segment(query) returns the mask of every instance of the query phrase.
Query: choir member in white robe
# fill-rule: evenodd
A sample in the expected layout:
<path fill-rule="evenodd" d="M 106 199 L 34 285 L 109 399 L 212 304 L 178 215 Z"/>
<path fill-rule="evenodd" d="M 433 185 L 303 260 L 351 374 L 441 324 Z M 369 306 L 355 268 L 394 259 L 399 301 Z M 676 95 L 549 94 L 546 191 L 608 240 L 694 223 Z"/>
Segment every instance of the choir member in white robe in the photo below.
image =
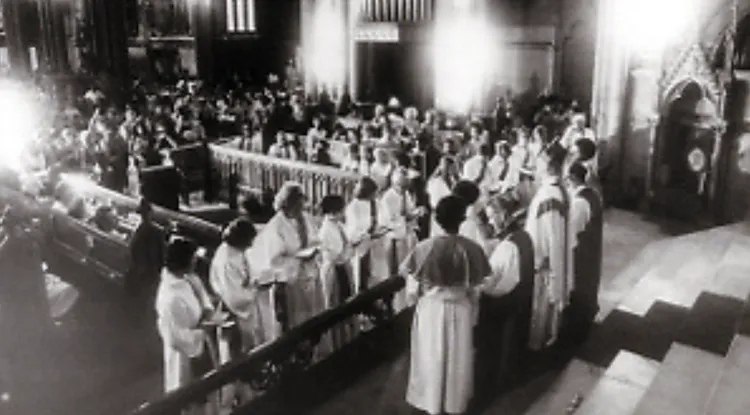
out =
<path fill-rule="evenodd" d="M 376 183 L 381 194 L 387 190 L 392 184 L 394 173 L 397 167 L 395 163 L 392 159 L 387 149 L 381 146 L 376 148 L 374 152 L 375 161 L 370 165 L 369 175 Z"/>
<path fill-rule="evenodd" d="M 304 211 L 305 199 L 301 186 L 294 182 L 286 182 L 275 196 L 274 207 L 277 212 L 267 224 L 262 228 L 248 253 L 254 270 L 253 275 L 261 289 L 258 295 L 259 307 L 262 313 L 263 333 L 273 333 L 277 336 L 281 333 L 280 329 L 287 330 L 300 324 L 322 311 L 322 297 L 317 259 L 319 244 L 317 237 L 318 233 L 311 216 Z"/>
<path fill-rule="evenodd" d="M 370 287 L 374 286 L 390 277 L 386 242 L 383 233 L 383 228 L 379 223 L 377 195 L 377 185 L 370 177 L 361 177 L 355 188 L 354 198 L 345 209 L 346 234 L 353 247 L 352 268 L 355 293 L 360 293 Z"/>
<path fill-rule="evenodd" d="M 519 200 L 523 206 L 528 206 L 535 192 L 534 178 L 537 154 L 532 152 L 529 146 L 528 139 L 524 133 L 520 132 L 517 135 L 517 141 L 511 151 L 511 155 L 509 159 L 510 165 L 510 170 L 509 174 L 517 178 L 517 183 L 516 187 Z"/>
<path fill-rule="evenodd" d="M 236 356 L 248 351 L 266 341 L 260 322 L 260 313 L 257 300 L 257 288 L 253 283 L 250 264 L 245 253 L 251 246 L 256 234 L 255 226 L 246 219 L 236 219 L 227 226 L 222 235 L 222 241 L 213 256 L 209 272 L 209 280 L 212 288 L 219 297 L 223 306 L 227 308 L 235 318 L 240 334 L 241 342 L 232 354 Z"/>
<path fill-rule="evenodd" d="M 487 255 L 491 253 L 498 242 L 494 237 L 496 233 L 492 226 L 486 213 L 484 202 L 480 196 L 480 189 L 472 182 L 463 180 L 454 185 L 453 194 L 460 197 L 467 203 L 466 218 L 461 225 L 459 229 L 459 234 L 474 241 L 481 246 Z"/>
<path fill-rule="evenodd" d="M 378 222 L 389 230 L 385 237 L 386 245 L 388 252 L 388 261 L 390 269 L 389 276 L 397 275 L 398 266 L 418 242 L 416 231 L 416 219 L 427 213 L 425 209 L 416 206 L 411 194 L 407 191 L 408 181 L 406 169 L 400 168 L 395 172 L 392 186 L 384 193 L 380 201 Z M 402 290 L 394 297 L 394 309 L 397 313 L 406 307 L 405 294 Z"/>
<path fill-rule="evenodd" d="M 321 260 L 320 271 L 324 305 L 325 309 L 331 309 L 337 307 L 351 297 L 354 291 L 354 286 L 351 276 L 351 261 L 353 254 L 353 250 L 346 233 L 343 221 L 345 202 L 341 196 L 333 195 L 327 195 L 321 202 L 321 211 L 324 216 L 318 235 L 320 242 Z M 330 345 L 332 352 L 339 349 L 349 342 L 356 334 L 356 327 L 355 320 L 345 322 L 331 330 Z"/>
<path fill-rule="evenodd" d="M 436 221 L 434 213 L 438 203 L 443 198 L 451 194 L 453 187 L 458 180 L 458 175 L 455 168 L 454 159 L 449 156 L 443 156 L 440 160 L 440 164 L 428 181 L 427 186 L 427 190 L 431 211 L 433 212 L 431 220 L 430 231 L 430 236 L 436 236 L 443 233 Z"/>
<path fill-rule="evenodd" d="M 207 372 L 215 368 L 218 362 L 217 348 L 208 331 L 214 330 L 219 316 L 215 312 L 208 294 L 199 277 L 193 273 L 192 268 L 195 247 L 185 239 L 175 237 L 167 247 L 165 263 L 156 297 L 157 327 L 163 343 L 164 357 L 164 392 L 170 392 L 190 383 Z M 216 414 L 218 410 L 216 398 L 212 395 L 204 405 L 198 405 L 182 413 L 199 414 Z"/>
<path fill-rule="evenodd" d="M 500 173 L 493 170 L 494 166 L 490 161 L 492 154 L 492 148 L 490 144 L 480 144 L 478 154 L 473 156 L 464 163 L 462 176 L 462 180 L 470 181 L 476 184 L 480 191 L 480 197 L 483 201 L 487 200 L 489 193 L 497 187 L 497 178 Z"/>
<path fill-rule="evenodd" d="M 472 241 L 457 234 L 460 224 L 464 218 L 465 202 L 458 197 L 450 195 L 442 200 L 437 207 L 437 219 L 446 234 L 430 238 L 419 243 L 401 265 L 401 274 L 407 276 L 410 299 L 418 297 L 412 327 L 409 377 L 405 400 L 412 406 L 431 415 L 467 413 L 474 389 L 474 358 L 473 331 L 477 316 L 477 293 L 475 288 L 491 271 L 483 249 Z"/>
<path fill-rule="evenodd" d="M 567 152 L 556 142 L 545 149 L 538 161 L 537 173 L 541 180 L 540 188 L 530 203 L 525 229 L 531 237 L 534 245 L 535 270 L 534 293 L 529 345 L 534 351 L 556 343 L 562 322 L 562 315 L 568 303 L 573 281 L 572 276 L 572 254 L 569 237 L 569 198 L 561 180 L 562 167 Z"/>
<path fill-rule="evenodd" d="M 599 179 L 598 171 L 597 158 L 596 159 L 597 152 L 596 143 L 593 141 L 585 138 L 577 140 L 569 150 L 569 156 L 566 165 L 566 169 L 575 163 L 579 163 L 587 170 L 586 181 L 586 185 L 592 188 L 600 194 L 602 194 L 602 190 L 601 183 Z"/>
<path fill-rule="evenodd" d="M 579 139 L 588 139 L 594 142 L 596 142 L 595 136 L 593 130 L 585 126 L 587 121 L 585 114 L 579 113 L 572 116 L 570 126 L 568 126 L 560 140 L 560 145 L 566 149 L 570 149 Z"/>

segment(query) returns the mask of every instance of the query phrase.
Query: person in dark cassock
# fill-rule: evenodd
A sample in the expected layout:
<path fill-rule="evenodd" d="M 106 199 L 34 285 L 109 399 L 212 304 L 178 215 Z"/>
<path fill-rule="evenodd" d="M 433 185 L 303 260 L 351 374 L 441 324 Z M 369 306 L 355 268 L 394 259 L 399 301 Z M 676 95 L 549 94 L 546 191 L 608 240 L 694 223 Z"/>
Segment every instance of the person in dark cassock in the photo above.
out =
<path fill-rule="evenodd" d="M 500 236 L 501 241 L 490 256 L 489 261 L 492 272 L 481 285 L 480 309 L 477 327 L 475 332 L 477 349 L 477 403 L 480 405 L 495 397 L 499 390 L 506 388 L 519 367 L 518 362 L 523 361 L 521 357 L 528 343 L 533 291 L 534 269 L 534 251 L 530 236 L 523 228 L 523 219 L 526 212 L 518 212 L 508 219 Z"/>
<path fill-rule="evenodd" d="M 153 221 L 153 208 L 150 202 L 142 198 L 136 211 L 140 217 L 140 222 L 131 239 L 129 247 L 131 260 L 126 281 L 127 290 L 137 302 L 138 309 L 136 313 L 144 312 L 151 309 L 152 297 L 155 293 L 164 260 L 164 252 L 166 237 L 163 231 Z"/>
<path fill-rule="evenodd" d="M 573 268 L 574 282 L 567 318 L 568 340 L 576 344 L 584 341 L 589 333 L 599 309 L 598 296 L 601 278 L 602 263 L 603 215 L 603 205 L 600 194 L 590 186 L 586 185 L 587 169 L 579 163 L 574 163 L 568 169 L 567 175 L 571 196 L 571 208 L 570 215 L 571 237 L 573 248 Z"/>

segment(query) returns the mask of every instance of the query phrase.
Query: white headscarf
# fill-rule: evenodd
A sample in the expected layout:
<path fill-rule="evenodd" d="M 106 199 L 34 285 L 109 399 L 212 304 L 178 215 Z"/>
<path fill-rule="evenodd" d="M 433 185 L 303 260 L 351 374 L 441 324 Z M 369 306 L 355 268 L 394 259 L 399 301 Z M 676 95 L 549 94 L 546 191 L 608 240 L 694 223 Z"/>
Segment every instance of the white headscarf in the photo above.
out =
<path fill-rule="evenodd" d="M 289 200 L 294 197 L 304 198 L 303 188 L 298 182 L 290 181 L 286 181 L 278 191 L 275 196 L 273 206 L 276 211 L 278 211 L 288 204 Z"/>

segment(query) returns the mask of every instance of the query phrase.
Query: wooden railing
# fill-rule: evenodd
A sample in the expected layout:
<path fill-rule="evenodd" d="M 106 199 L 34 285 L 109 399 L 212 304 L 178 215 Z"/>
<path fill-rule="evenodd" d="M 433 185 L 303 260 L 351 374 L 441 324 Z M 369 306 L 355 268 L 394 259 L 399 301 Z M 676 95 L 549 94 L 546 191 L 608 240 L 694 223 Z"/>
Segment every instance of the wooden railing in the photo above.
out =
<path fill-rule="evenodd" d="M 323 335 L 333 328 L 355 316 L 366 315 L 377 328 L 386 326 L 393 321 L 394 315 L 392 305 L 393 296 L 406 285 L 402 277 L 394 277 L 355 297 L 338 307 L 327 310 L 288 332 L 276 340 L 256 348 L 245 357 L 235 360 L 204 376 L 200 379 L 168 394 L 160 400 L 146 404 L 134 411 L 131 415 L 153 415 L 176 414 L 227 385 L 240 381 L 248 382 L 254 390 L 267 392 L 312 367 L 313 351 Z"/>
<path fill-rule="evenodd" d="M 359 179 L 358 174 L 327 166 L 317 165 L 301 161 L 286 160 L 255 153 L 251 153 L 221 145 L 210 145 L 210 150 L 213 168 L 219 172 L 222 190 L 227 190 L 224 199 L 231 198 L 232 187 L 237 187 L 240 193 L 262 192 L 277 192 L 286 181 L 296 181 L 301 184 L 309 202 L 315 210 L 322 198 L 330 194 L 342 195 L 347 201 L 352 198 L 355 185 Z"/>

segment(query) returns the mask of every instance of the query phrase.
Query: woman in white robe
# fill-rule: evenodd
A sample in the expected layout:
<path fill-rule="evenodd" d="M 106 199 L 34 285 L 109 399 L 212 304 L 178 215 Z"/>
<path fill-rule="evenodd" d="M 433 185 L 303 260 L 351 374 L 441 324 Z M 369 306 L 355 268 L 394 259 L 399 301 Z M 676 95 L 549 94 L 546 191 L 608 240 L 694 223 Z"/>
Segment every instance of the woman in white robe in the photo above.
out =
<path fill-rule="evenodd" d="M 246 352 L 267 341 L 260 322 L 260 313 L 257 300 L 257 288 L 252 282 L 251 268 L 245 252 L 251 245 L 256 233 L 254 225 L 246 219 L 236 219 L 227 226 L 222 235 L 223 241 L 217 249 L 212 259 L 209 274 L 209 278 L 212 289 L 219 297 L 223 306 L 227 308 L 233 315 L 238 326 L 241 339 L 239 347 L 235 349 L 235 355 Z"/>
<path fill-rule="evenodd" d="M 427 210 L 416 206 L 412 196 L 407 190 L 408 182 L 408 177 L 405 169 L 401 168 L 395 172 L 392 186 L 382 196 L 379 207 L 379 223 L 389 230 L 385 237 L 386 248 L 388 252 L 388 260 L 391 276 L 397 274 L 399 265 L 418 242 L 416 231 L 417 229 L 416 219 L 425 214 Z M 395 295 L 393 307 L 397 313 L 406 307 L 406 300 L 404 290 Z"/>
<path fill-rule="evenodd" d="M 175 238 L 169 244 L 166 254 L 165 267 L 162 272 L 156 299 L 157 325 L 164 346 L 164 390 L 168 393 L 188 384 L 205 373 L 215 368 L 218 362 L 218 353 L 209 333 L 216 319 L 210 298 L 199 277 L 192 272 L 193 256 L 195 249 L 191 243 L 181 238 Z M 207 414 L 215 414 L 218 409 L 215 396 L 211 396 L 205 406 L 197 405 L 182 413 Z"/>
<path fill-rule="evenodd" d="M 451 194 L 453 186 L 458 180 L 458 173 L 455 167 L 453 158 L 449 156 L 443 156 L 438 167 L 427 182 L 427 190 L 431 211 L 435 212 L 438 202 L 443 198 Z M 430 232 L 430 236 L 435 236 L 444 233 L 435 220 L 434 213 L 431 218 Z"/>
<path fill-rule="evenodd" d="M 376 200 L 377 184 L 369 177 L 362 177 L 356 186 L 354 199 L 346 206 L 345 213 L 346 234 L 353 247 L 352 260 L 352 274 L 354 285 L 354 292 L 359 293 L 383 281 L 389 277 L 388 259 L 386 247 L 378 217 L 378 204 Z"/>
<path fill-rule="evenodd" d="M 318 264 L 316 260 L 319 246 L 318 233 L 311 216 L 303 210 L 306 199 L 300 185 L 294 182 L 287 182 L 280 189 L 274 201 L 274 208 L 278 211 L 260 232 L 249 252 L 251 266 L 257 271 L 252 274 L 260 288 L 258 296 L 259 306 L 263 314 L 262 319 L 264 333 L 274 333 L 277 337 L 283 331 L 293 328 L 321 312 L 323 308 L 323 301 L 320 283 Z"/>
<path fill-rule="evenodd" d="M 476 286 L 491 272 L 486 255 L 480 246 L 468 239 L 458 235 L 458 229 L 464 218 L 465 202 L 456 196 L 448 196 L 440 201 L 437 207 L 437 219 L 446 234 L 430 238 L 418 244 L 401 266 L 401 273 L 409 278 L 407 285 L 410 298 L 418 297 L 411 333 L 411 356 L 406 401 L 412 406 L 431 415 L 466 413 L 474 391 L 474 357 L 473 330 L 478 314 Z"/>
<path fill-rule="evenodd" d="M 347 237 L 343 222 L 345 202 L 341 196 L 330 195 L 323 198 L 321 202 L 321 210 L 324 216 L 319 233 L 319 239 L 321 243 L 321 263 L 320 270 L 324 309 L 332 309 L 344 303 L 354 293 L 354 286 L 351 276 L 351 261 L 353 250 Z M 331 330 L 330 342 L 331 352 L 338 350 L 354 338 L 356 326 L 354 320 L 345 322 Z"/>

